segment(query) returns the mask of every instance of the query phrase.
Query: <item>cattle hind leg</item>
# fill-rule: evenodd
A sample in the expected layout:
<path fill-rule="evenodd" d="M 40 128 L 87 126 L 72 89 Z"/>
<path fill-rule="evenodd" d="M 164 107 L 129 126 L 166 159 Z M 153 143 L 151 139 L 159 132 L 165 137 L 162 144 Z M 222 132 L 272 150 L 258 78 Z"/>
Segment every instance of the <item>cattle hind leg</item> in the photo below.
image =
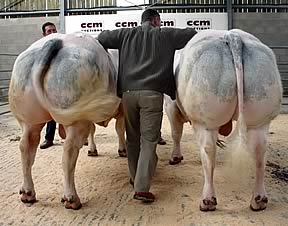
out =
<path fill-rule="evenodd" d="M 200 148 L 202 165 L 204 174 L 204 184 L 202 194 L 202 199 L 200 203 L 200 210 L 203 211 L 214 211 L 216 208 L 217 203 L 213 180 L 214 174 L 215 163 L 216 149 L 217 131 L 206 130 L 203 126 L 199 126 L 200 138 L 199 142 Z"/>
<path fill-rule="evenodd" d="M 182 154 L 181 151 L 181 141 L 183 130 L 183 126 L 185 121 L 175 101 L 172 101 L 169 97 L 165 96 L 164 95 L 165 101 L 164 107 L 169 121 L 170 122 L 171 134 L 173 141 L 173 149 L 169 162 L 170 165 L 174 165 L 178 164 L 184 159 Z"/>
<path fill-rule="evenodd" d="M 267 193 L 265 189 L 264 181 L 265 163 L 265 154 L 267 146 L 267 135 L 269 127 L 269 125 L 265 125 L 265 126 L 255 129 L 249 129 L 248 132 L 248 140 L 250 148 L 254 151 L 255 163 L 256 174 L 255 179 L 255 185 L 254 189 L 250 203 L 250 208 L 254 211 L 264 210 L 266 207 L 268 202 Z"/>
<path fill-rule="evenodd" d="M 77 210 L 81 208 L 82 206 L 80 199 L 76 191 L 74 178 L 75 174 L 75 168 L 80 149 L 86 141 L 86 139 L 91 130 L 92 123 L 87 121 L 81 121 L 74 124 L 70 126 L 67 126 L 66 131 L 67 135 L 66 139 L 64 143 L 64 150 L 62 160 L 62 165 L 64 173 L 64 194 L 61 200 L 63 202 L 65 202 L 65 208 Z"/>
<path fill-rule="evenodd" d="M 117 133 L 118 137 L 119 148 L 118 149 L 118 153 L 120 157 L 127 157 L 127 153 L 125 137 L 125 119 L 123 113 L 122 115 L 116 118 L 115 129 Z"/>
<path fill-rule="evenodd" d="M 25 203 L 32 203 L 36 202 L 36 194 L 32 177 L 32 167 L 34 163 L 37 149 L 40 140 L 40 136 L 41 130 L 45 124 L 31 126 L 26 124 L 22 122 L 20 122 L 23 132 L 22 139 L 21 137 L 19 148 L 20 146 L 21 156 L 22 167 L 23 175 L 23 179 L 24 179 L 22 187 L 21 187 L 19 192 L 21 196 L 21 201 Z"/>
<path fill-rule="evenodd" d="M 96 143 L 94 141 L 94 136 L 96 129 L 95 125 L 93 125 L 95 124 L 91 122 L 91 127 L 90 132 L 88 137 L 88 141 L 89 149 L 87 155 L 90 156 L 98 156 L 98 152 L 97 150 Z"/>
<path fill-rule="evenodd" d="M 180 144 L 182 136 L 183 130 L 183 124 L 185 124 L 181 121 L 176 119 L 174 119 L 174 121 L 170 123 L 171 125 L 171 133 L 173 141 L 173 150 L 171 154 L 171 159 L 170 157 L 169 164 L 171 165 L 175 165 L 179 163 L 184 159 L 183 156 L 181 152 L 181 148 Z"/>

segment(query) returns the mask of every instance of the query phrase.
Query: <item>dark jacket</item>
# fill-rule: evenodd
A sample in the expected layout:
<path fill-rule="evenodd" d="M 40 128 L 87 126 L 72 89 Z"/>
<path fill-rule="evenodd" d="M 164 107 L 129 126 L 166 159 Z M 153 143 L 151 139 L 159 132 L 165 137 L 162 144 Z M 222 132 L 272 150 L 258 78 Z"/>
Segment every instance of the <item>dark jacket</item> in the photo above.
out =
<path fill-rule="evenodd" d="M 151 26 L 149 22 L 145 22 L 141 26 L 133 28 L 125 28 L 109 31 L 104 31 L 99 34 L 98 39 L 105 49 L 119 49 L 119 62 L 117 88 L 117 93 L 120 98 L 123 92 L 131 90 L 152 90 L 167 94 L 173 99 L 175 99 L 176 86 L 173 71 L 174 54 L 176 50 L 183 48 L 186 44 L 197 32 L 191 28 L 182 29 L 174 28 L 163 28 Z"/>

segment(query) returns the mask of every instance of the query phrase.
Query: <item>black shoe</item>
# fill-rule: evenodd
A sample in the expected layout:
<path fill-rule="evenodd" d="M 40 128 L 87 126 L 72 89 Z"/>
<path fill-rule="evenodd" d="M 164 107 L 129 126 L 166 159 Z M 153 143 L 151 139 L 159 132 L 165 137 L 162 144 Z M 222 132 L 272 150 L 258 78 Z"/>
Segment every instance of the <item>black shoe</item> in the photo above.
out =
<path fill-rule="evenodd" d="M 150 192 L 135 192 L 134 196 L 132 197 L 135 199 L 140 200 L 144 202 L 149 203 L 154 202 L 155 198 L 155 196 Z"/>
<path fill-rule="evenodd" d="M 166 142 L 161 136 L 158 141 L 158 144 L 161 145 L 165 145 L 166 143 Z"/>
<path fill-rule="evenodd" d="M 50 141 L 46 140 L 40 145 L 40 149 L 46 149 L 52 146 L 53 146 L 53 141 Z"/>

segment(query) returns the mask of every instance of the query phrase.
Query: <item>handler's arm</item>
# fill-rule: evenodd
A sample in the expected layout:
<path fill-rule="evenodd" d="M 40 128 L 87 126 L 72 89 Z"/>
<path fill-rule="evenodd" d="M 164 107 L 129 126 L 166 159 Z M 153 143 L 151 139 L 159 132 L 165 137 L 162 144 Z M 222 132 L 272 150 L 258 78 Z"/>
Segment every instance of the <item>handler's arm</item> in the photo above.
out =
<path fill-rule="evenodd" d="M 170 28 L 173 29 L 171 36 L 170 36 L 172 40 L 173 46 L 178 50 L 183 48 L 187 43 L 197 32 L 195 29 L 191 28 L 180 29 L 178 28 Z"/>
<path fill-rule="evenodd" d="M 97 38 L 98 40 L 105 49 L 119 49 L 121 45 L 121 33 L 122 33 L 121 29 L 116 29 L 118 30 L 111 30 L 113 31 L 107 30 L 103 31 L 99 34 Z"/>

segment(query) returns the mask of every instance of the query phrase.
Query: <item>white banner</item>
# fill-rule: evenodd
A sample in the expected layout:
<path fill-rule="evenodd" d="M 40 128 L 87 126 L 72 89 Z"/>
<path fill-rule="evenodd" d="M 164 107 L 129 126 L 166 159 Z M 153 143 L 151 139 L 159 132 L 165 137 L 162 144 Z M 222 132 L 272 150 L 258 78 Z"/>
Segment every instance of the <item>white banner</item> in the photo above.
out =
<path fill-rule="evenodd" d="M 65 19 L 65 33 L 70 33 L 80 31 L 88 33 L 96 37 L 101 31 L 106 30 L 112 30 L 122 28 L 129 28 L 141 25 L 141 17 L 142 11 L 138 14 L 129 14 L 125 15 L 121 14 L 97 15 L 88 15 L 66 16 Z M 227 13 L 162 13 L 161 16 L 162 26 L 167 27 L 172 27 L 183 28 L 190 27 L 194 28 L 198 31 L 208 29 L 228 30 L 228 26 Z"/>

